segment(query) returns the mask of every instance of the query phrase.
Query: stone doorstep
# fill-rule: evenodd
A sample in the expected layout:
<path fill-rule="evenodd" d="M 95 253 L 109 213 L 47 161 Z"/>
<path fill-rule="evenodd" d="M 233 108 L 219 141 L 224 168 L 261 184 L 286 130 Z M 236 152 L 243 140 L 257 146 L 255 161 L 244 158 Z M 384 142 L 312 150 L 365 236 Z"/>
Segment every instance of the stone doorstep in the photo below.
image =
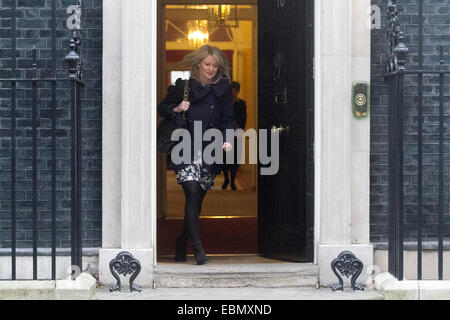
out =
<path fill-rule="evenodd" d="M 154 276 L 155 288 L 237 288 L 241 287 L 270 288 L 307 287 L 315 287 L 318 281 L 318 267 L 311 264 L 255 264 L 251 265 L 234 265 L 188 266 L 160 266 L 155 268 Z"/>
<path fill-rule="evenodd" d="M 0 281 L 0 300 L 89 300 L 94 298 L 96 287 L 96 279 L 87 273 L 83 273 L 74 280 L 58 280 L 19 281 Z"/>
<path fill-rule="evenodd" d="M 375 277 L 375 288 L 381 292 L 385 300 L 450 300 L 450 281 L 414 280 L 406 280 L 400 281 L 388 273 L 384 273 Z"/>

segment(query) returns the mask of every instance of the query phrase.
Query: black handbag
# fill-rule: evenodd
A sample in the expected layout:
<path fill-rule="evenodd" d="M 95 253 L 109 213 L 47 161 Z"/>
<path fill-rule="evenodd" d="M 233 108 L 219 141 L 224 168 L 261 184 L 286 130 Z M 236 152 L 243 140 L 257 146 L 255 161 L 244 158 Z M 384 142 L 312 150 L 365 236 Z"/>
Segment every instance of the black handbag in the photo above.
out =
<path fill-rule="evenodd" d="M 165 118 L 160 124 L 157 129 L 157 144 L 159 151 L 168 154 L 172 151 L 173 147 L 180 142 L 171 140 L 172 134 L 175 130 L 185 128 L 183 129 L 188 129 L 188 118 L 187 120 L 184 111 L 181 118 L 176 115 L 170 118 Z M 188 101 L 189 91 L 189 80 L 187 80 L 185 84 L 183 101 Z"/>

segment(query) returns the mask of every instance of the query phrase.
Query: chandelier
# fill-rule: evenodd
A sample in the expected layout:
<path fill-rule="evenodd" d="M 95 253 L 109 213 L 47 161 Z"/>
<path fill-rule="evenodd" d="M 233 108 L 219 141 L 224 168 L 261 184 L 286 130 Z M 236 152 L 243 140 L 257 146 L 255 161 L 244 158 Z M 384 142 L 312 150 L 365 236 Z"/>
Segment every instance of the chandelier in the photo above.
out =
<path fill-rule="evenodd" d="M 208 42 L 210 37 L 209 26 L 211 21 L 214 23 L 216 28 L 228 28 L 232 27 L 237 28 L 239 27 L 238 10 L 238 5 L 186 5 L 185 9 L 204 10 L 206 15 L 198 20 L 188 20 L 187 25 L 187 38 L 191 47 L 197 48 Z M 236 23 L 233 25 L 228 24 L 227 21 L 231 20 L 233 17 Z"/>
<path fill-rule="evenodd" d="M 197 48 L 206 43 L 210 40 L 209 39 L 208 20 L 191 20 L 187 22 L 187 24 L 188 36 L 187 36 L 189 43 L 191 47 Z"/>
<path fill-rule="evenodd" d="M 214 19 L 216 22 L 216 27 L 233 27 L 238 28 L 239 26 L 238 13 L 238 6 L 234 4 L 235 20 L 235 25 L 233 26 L 227 26 L 226 21 L 231 19 L 232 17 L 232 5 L 213 5 L 211 6 L 210 7 L 210 17 Z"/>

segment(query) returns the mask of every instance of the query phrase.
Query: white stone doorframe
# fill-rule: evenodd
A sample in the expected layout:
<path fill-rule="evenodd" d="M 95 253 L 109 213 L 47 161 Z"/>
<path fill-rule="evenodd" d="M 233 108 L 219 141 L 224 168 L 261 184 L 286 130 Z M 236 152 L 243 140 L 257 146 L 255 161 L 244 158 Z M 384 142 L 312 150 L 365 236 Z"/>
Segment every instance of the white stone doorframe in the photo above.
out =
<path fill-rule="evenodd" d="M 156 165 L 157 154 L 156 149 L 156 121 L 157 73 L 157 1 L 139 0 L 103 0 L 103 145 L 102 248 L 99 253 L 99 274 L 101 282 L 108 285 L 116 282 L 109 271 L 109 263 L 120 251 L 128 251 L 140 261 L 142 269 L 136 281 L 139 285 L 149 287 L 153 282 L 153 268 L 156 262 L 156 196 L 157 192 Z"/>
<path fill-rule="evenodd" d="M 370 181 L 370 118 L 358 121 L 353 117 L 351 109 L 352 103 L 351 99 L 352 83 L 358 81 L 370 83 L 371 65 L 371 43 L 370 30 L 371 0 L 315 0 L 315 102 L 315 194 L 315 260 L 320 270 L 320 284 L 326 286 L 338 282 L 330 267 L 332 261 L 341 251 L 350 250 L 363 262 L 366 268 L 373 264 L 373 248 L 370 242 L 369 203 Z M 364 282 L 368 276 L 364 270 L 359 280 Z"/>
<path fill-rule="evenodd" d="M 135 283 L 145 286 L 151 286 L 153 281 L 153 269 L 156 264 L 157 182 L 156 162 L 157 84 L 157 1 L 139 0 L 109 0 L 103 2 L 103 145 L 102 248 L 99 254 L 100 282 L 110 284 L 115 282 L 109 270 L 109 263 L 121 250 L 129 251 L 141 261 L 142 271 Z M 370 81 L 370 29 L 366 26 L 369 16 L 370 0 L 315 0 L 315 184 L 315 263 L 320 265 L 320 284 L 327 285 L 336 282 L 330 268 L 331 260 L 344 250 L 351 250 L 362 260 L 366 267 L 373 263 L 373 250 L 369 238 L 369 165 L 370 119 L 354 120 L 351 111 L 351 85 L 353 81 Z"/>

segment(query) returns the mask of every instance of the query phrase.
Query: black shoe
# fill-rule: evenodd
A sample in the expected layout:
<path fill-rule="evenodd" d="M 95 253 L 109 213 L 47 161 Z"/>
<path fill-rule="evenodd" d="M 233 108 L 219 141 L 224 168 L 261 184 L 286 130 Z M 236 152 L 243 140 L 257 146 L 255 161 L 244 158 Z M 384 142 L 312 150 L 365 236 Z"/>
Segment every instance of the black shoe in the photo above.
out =
<path fill-rule="evenodd" d="M 224 190 L 228 187 L 229 181 L 225 181 L 222 186 L 222 190 Z"/>
<path fill-rule="evenodd" d="M 187 261 L 186 246 L 186 239 L 182 238 L 183 237 L 178 237 L 176 241 L 176 246 L 175 261 L 178 262 L 185 262 Z"/>
<path fill-rule="evenodd" d="M 199 265 L 207 264 L 208 262 L 208 260 L 205 252 L 201 243 L 198 243 L 194 244 L 194 256 L 197 263 Z"/>
<path fill-rule="evenodd" d="M 231 189 L 235 191 L 237 190 L 237 188 L 235 184 L 233 182 L 231 185 Z"/>

